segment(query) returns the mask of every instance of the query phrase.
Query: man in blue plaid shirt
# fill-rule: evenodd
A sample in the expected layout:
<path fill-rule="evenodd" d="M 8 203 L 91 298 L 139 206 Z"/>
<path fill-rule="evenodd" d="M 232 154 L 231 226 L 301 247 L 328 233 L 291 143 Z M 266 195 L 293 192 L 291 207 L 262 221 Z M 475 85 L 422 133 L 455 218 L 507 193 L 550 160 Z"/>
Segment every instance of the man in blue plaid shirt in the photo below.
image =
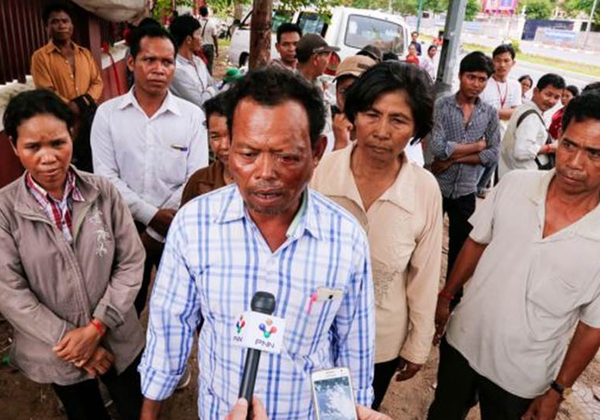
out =
<path fill-rule="evenodd" d="M 161 401 L 171 395 L 184 371 L 199 318 L 205 319 L 199 338 L 199 416 L 204 420 L 223 420 L 236 402 L 243 370 L 246 350 L 232 345 L 232 338 L 238 316 L 249 309 L 252 297 L 256 291 L 270 291 L 276 298 L 275 316 L 286 319 L 283 348 L 280 354 L 262 354 L 254 394 L 264 402 L 270 420 L 314 419 L 310 387 L 310 372 L 335 366 L 347 366 L 351 372 L 357 403 L 370 406 L 372 398 L 374 335 L 374 305 L 367 237 L 356 220 L 339 206 L 307 187 L 313 171 L 324 151 L 326 139 L 320 135 L 324 124 L 323 102 L 318 91 L 292 72 L 271 68 L 248 74 L 228 91 L 228 123 L 231 135 L 229 163 L 235 184 L 194 199 L 179 211 L 171 227 L 150 303 L 147 345 L 140 367 L 144 397 L 142 420 L 158 419 Z"/>

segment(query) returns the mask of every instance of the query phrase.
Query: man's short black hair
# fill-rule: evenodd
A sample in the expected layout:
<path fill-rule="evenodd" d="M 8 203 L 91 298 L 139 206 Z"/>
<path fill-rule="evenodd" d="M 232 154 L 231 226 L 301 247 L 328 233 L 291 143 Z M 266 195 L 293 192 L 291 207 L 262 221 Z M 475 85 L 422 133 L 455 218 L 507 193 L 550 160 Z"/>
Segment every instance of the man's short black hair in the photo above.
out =
<path fill-rule="evenodd" d="M 288 33 L 297 32 L 301 39 L 302 35 L 302 29 L 296 24 L 289 22 L 285 22 L 280 25 L 277 30 L 276 37 L 277 43 L 281 43 L 281 38 L 284 33 Z"/>
<path fill-rule="evenodd" d="M 578 87 L 573 85 L 570 85 L 566 86 L 565 90 L 569 91 L 572 95 L 574 97 L 578 96 L 580 92 Z"/>
<path fill-rule="evenodd" d="M 582 91 L 582 93 L 583 93 L 595 90 L 600 90 L 600 81 L 596 81 L 598 82 L 593 82 L 586 85 Z"/>
<path fill-rule="evenodd" d="M 56 1 L 46 4 L 42 11 L 42 19 L 45 25 L 47 25 L 51 14 L 57 12 L 64 12 L 70 16 L 68 17 L 72 17 L 73 9 L 71 5 L 63 1 Z"/>
<path fill-rule="evenodd" d="M 205 115 L 206 127 L 209 128 L 209 118 L 214 114 L 225 117 L 227 116 L 227 105 L 229 95 L 228 94 L 230 90 L 227 90 L 205 101 L 202 106 Z"/>
<path fill-rule="evenodd" d="M 395 60 L 399 60 L 399 56 L 396 54 L 390 51 L 383 53 L 383 61 Z"/>
<path fill-rule="evenodd" d="M 417 35 L 418 37 L 419 33 L 418 31 L 414 31 L 412 32 L 411 33 L 411 37 L 413 35 Z"/>
<path fill-rule="evenodd" d="M 436 49 L 437 51 L 438 47 L 438 46 L 434 44 L 433 44 L 429 46 L 427 50 L 427 52 L 431 51 L 432 49 Z"/>
<path fill-rule="evenodd" d="M 563 133 L 566 132 L 569 123 L 573 121 L 580 122 L 589 119 L 600 121 L 600 90 L 591 90 L 584 92 L 571 100 L 565 109 L 562 121 L 562 127 Z"/>
<path fill-rule="evenodd" d="M 549 73 L 542 76 L 538 81 L 536 87 L 540 92 L 548 86 L 552 86 L 558 89 L 564 89 L 566 86 L 565 80 L 560 75 Z"/>
<path fill-rule="evenodd" d="M 3 123 L 6 134 L 11 138 L 14 145 L 16 146 L 18 135 L 18 127 L 27 120 L 38 115 L 49 114 L 64 122 L 69 130 L 72 128 L 74 115 L 67 105 L 53 92 L 45 89 L 36 89 L 22 92 L 13 97 L 9 102 L 3 117 Z"/>
<path fill-rule="evenodd" d="M 431 131 L 433 124 L 432 118 L 434 105 L 434 98 L 433 85 L 430 77 L 425 71 L 414 65 L 391 61 L 385 61 L 366 70 L 357 81 L 353 83 L 346 93 L 346 99 L 344 111 L 350 122 L 354 123 L 356 116 L 359 112 L 365 112 L 371 109 L 376 100 L 382 95 L 390 92 L 401 91 L 405 92 L 405 98 L 411 109 L 415 124 L 414 139 L 422 139 Z"/>
<path fill-rule="evenodd" d="M 176 55 L 178 50 L 177 45 L 173 37 L 166 29 L 161 26 L 150 25 L 146 25 L 138 28 L 134 30 L 131 39 L 130 54 L 134 60 L 140 51 L 142 39 L 146 37 L 151 38 L 165 38 L 169 40 L 173 45 Z"/>
<path fill-rule="evenodd" d="M 502 44 L 497 47 L 496 47 L 492 53 L 492 57 L 496 57 L 498 55 L 506 53 L 509 53 L 513 61 L 514 59 L 515 61 L 516 53 L 512 44 Z"/>
<path fill-rule="evenodd" d="M 493 63 L 490 57 L 479 51 L 475 51 L 468 54 L 460 61 L 459 75 L 468 72 L 485 72 L 489 78 L 493 74 L 494 70 Z"/>
<path fill-rule="evenodd" d="M 232 133 L 234 112 L 238 104 L 245 98 L 249 98 L 262 105 L 269 106 L 276 106 L 287 101 L 298 101 L 308 113 L 310 140 L 312 148 L 316 145 L 325 125 L 325 108 L 321 92 L 301 76 L 287 70 L 271 67 L 251 71 L 243 77 L 234 82 L 228 93 L 226 104 L 228 130 Z"/>
<path fill-rule="evenodd" d="M 184 14 L 186 15 L 179 16 L 174 19 L 169 26 L 169 30 L 175 40 L 177 48 L 181 47 L 181 46 L 188 36 L 192 36 L 195 31 L 200 28 L 200 24 L 198 20 L 188 14 Z"/>
<path fill-rule="evenodd" d="M 201 6 L 199 10 L 200 15 L 203 17 L 207 17 L 209 12 L 207 6 Z"/>

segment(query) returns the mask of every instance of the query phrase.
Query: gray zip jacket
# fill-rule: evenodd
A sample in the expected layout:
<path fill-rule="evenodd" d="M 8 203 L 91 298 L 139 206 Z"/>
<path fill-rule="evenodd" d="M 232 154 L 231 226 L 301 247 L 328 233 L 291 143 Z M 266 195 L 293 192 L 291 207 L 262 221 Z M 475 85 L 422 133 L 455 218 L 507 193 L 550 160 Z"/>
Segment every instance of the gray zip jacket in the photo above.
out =
<path fill-rule="evenodd" d="M 97 176 L 75 170 L 77 187 L 86 201 L 73 203 L 72 216 L 73 244 L 69 245 L 59 228 L 47 217 L 27 188 L 24 176 L 0 190 L 0 311 L 15 329 L 10 356 L 11 363 L 21 370 L 28 378 L 39 383 L 74 384 L 90 378 L 85 371 L 57 357 L 52 349 L 68 331 L 87 325 L 94 316 L 101 320 L 109 327 L 100 344 L 115 355 L 114 366 L 119 373 L 129 366 L 144 347 L 144 334 L 133 305 L 134 300 L 141 285 L 144 261 L 144 251 L 130 213 L 116 189 L 109 181 Z"/>

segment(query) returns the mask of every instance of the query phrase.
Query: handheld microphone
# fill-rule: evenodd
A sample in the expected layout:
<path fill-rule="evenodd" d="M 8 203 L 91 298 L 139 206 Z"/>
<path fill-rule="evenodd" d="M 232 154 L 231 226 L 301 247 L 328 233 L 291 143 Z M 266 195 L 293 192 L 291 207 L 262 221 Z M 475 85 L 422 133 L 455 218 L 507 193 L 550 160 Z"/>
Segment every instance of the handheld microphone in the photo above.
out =
<path fill-rule="evenodd" d="M 249 406 L 247 419 L 252 419 L 252 402 L 254 389 L 261 352 L 260 350 L 249 348 L 247 351 L 245 364 L 238 398 L 245 398 L 248 402 Z M 275 298 L 271 293 L 259 291 L 253 297 L 251 303 L 251 310 L 263 314 L 270 315 L 274 312 L 275 306 Z"/>

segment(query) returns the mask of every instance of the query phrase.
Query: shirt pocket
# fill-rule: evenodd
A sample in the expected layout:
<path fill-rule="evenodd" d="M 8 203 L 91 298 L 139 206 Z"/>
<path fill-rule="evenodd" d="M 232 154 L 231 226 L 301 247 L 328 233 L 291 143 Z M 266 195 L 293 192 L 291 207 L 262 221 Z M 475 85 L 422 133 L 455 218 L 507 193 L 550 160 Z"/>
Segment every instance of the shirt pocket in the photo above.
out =
<path fill-rule="evenodd" d="M 168 142 L 162 144 L 158 152 L 157 158 L 159 171 L 159 176 L 161 180 L 170 185 L 178 186 L 184 184 L 186 180 L 187 168 L 187 159 L 189 151 L 187 144 L 175 142 Z"/>
<path fill-rule="evenodd" d="M 318 301 L 313 301 L 311 305 L 312 295 L 303 295 L 301 302 L 300 312 L 293 323 L 286 323 L 286 332 L 284 342 L 284 349 L 291 355 L 304 357 L 313 353 L 320 347 L 329 343 L 328 338 L 329 331 L 341 304 L 343 297 Z"/>

